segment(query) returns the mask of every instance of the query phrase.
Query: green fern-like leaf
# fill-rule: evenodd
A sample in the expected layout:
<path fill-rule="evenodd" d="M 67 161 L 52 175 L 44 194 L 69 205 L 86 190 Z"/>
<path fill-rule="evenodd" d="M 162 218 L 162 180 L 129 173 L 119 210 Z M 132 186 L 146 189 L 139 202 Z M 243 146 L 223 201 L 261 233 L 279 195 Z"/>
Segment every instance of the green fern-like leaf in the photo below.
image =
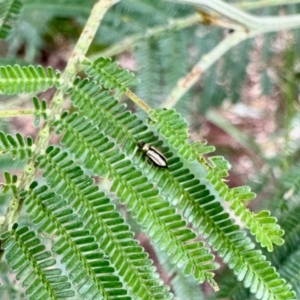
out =
<path fill-rule="evenodd" d="M 227 176 L 230 166 L 226 160 L 222 157 L 211 157 L 209 162 L 213 163 L 213 167 L 208 173 L 206 177 L 211 183 L 222 198 L 231 203 L 230 207 L 235 214 L 240 218 L 250 230 L 252 234 L 256 236 L 257 241 L 260 242 L 263 247 L 267 247 L 269 251 L 273 251 L 273 244 L 282 245 L 283 241 L 282 236 L 284 233 L 276 222 L 276 218 L 270 216 L 270 212 L 262 212 L 257 215 L 250 212 L 245 206 L 244 201 L 252 199 L 256 195 L 248 191 L 247 195 L 243 187 L 242 195 L 240 195 L 241 190 L 236 189 L 232 190 L 226 185 L 222 178 Z M 187 125 L 183 118 L 173 110 L 153 110 L 150 115 L 155 121 L 151 121 L 164 137 L 171 143 L 174 148 L 178 150 L 182 157 L 188 160 L 196 160 L 199 156 L 199 154 L 196 147 L 191 147 L 187 142 L 188 136 Z M 249 197 L 245 200 L 245 196 Z"/>
<path fill-rule="evenodd" d="M 176 215 L 175 211 L 168 202 L 161 201 L 157 191 L 153 190 L 152 184 L 148 183 L 148 179 L 142 175 L 140 171 L 135 170 L 130 161 L 126 159 L 119 149 L 114 149 L 114 144 L 96 130 L 89 124 L 81 125 L 86 122 L 74 115 L 66 119 L 63 125 L 66 132 L 62 139 L 62 143 L 68 147 L 79 160 L 84 155 L 84 165 L 97 174 L 114 179 L 111 190 L 120 198 L 121 203 L 126 203 L 128 208 L 145 229 L 151 238 L 163 249 L 169 244 L 168 252 L 173 262 L 181 266 L 185 265 L 187 275 L 193 272 L 196 278 L 201 282 L 210 278 L 214 275 L 208 271 L 216 269 L 216 265 L 210 262 L 213 258 L 204 247 L 203 243 L 189 243 L 195 238 L 195 234 L 189 229 L 180 230 L 186 226 L 184 221 L 178 221 L 181 219 L 180 215 Z M 193 254 L 200 257 L 196 259 Z M 161 176 L 164 173 L 157 173 Z M 95 165 L 95 161 L 100 162 Z M 87 153 L 84 152 L 88 149 Z"/>
<path fill-rule="evenodd" d="M 19 133 L 16 134 L 16 138 L 10 135 L 6 135 L 2 132 L 0 132 L 0 154 L 2 154 L 9 153 L 13 158 L 17 158 L 17 157 L 22 160 L 24 160 L 29 157 L 31 157 L 32 153 L 34 149 L 34 145 L 32 140 L 29 136 L 25 142 L 23 138 Z"/>
<path fill-rule="evenodd" d="M 128 111 L 124 105 L 120 105 L 117 99 L 105 91 L 102 91 L 98 84 L 94 82 L 90 82 L 87 80 L 82 80 L 76 79 L 72 91 L 71 98 L 73 105 L 79 109 L 82 113 L 84 115 L 88 116 L 95 126 L 97 125 L 100 130 L 108 134 L 119 144 L 125 143 L 124 147 L 134 150 L 130 145 L 136 144 L 137 142 L 133 135 L 128 132 L 127 128 L 132 129 L 141 125 L 141 121 L 129 111 Z M 138 133 L 136 129 L 134 133 Z M 101 123 L 98 121 L 101 120 Z"/>
<path fill-rule="evenodd" d="M 178 152 L 185 160 L 192 161 L 198 159 L 199 155 L 212 152 L 215 148 L 207 146 L 203 143 L 196 143 L 192 146 L 187 143 L 187 139 L 189 138 L 187 122 L 174 110 L 157 109 L 151 111 L 149 120 L 151 125 L 155 127 L 168 141 L 174 149 L 178 150 Z"/>
<path fill-rule="evenodd" d="M 13 66 L 7 65 L 9 66 L 0 66 L 0 93 L 8 95 L 18 93 L 24 93 L 39 92 L 44 91 L 51 87 L 60 85 L 59 73 L 57 72 L 55 73 L 52 68 L 48 67 L 46 72 L 41 66 L 33 67 L 35 66 L 21 67 L 18 65 Z"/>
<path fill-rule="evenodd" d="M 2 193 L 5 194 L 9 191 L 11 190 L 14 195 L 17 195 L 17 181 L 18 179 L 16 175 L 11 176 L 11 174 L 7 172 L 4 173 L 5 181 L 5 182 L 2 187 Z"/>
<path fill-rule="evenodd" d="M 100 248 L 123 278 L 131 291 L 138 297 L 149 299 L 161 299 L 161 297 L 168 299 L 172 298 L 166 287 L 162 285 L 153 271 L 152 264 L 144 251 L 133 238 L 133 234 L 120 216 L 115 210 L 109 199 L 94 185 L 92 180 L 85 175 L 79 167 L 73 167 L 74 163 L 68 159 L 67 153 L 58 150 L 49 148 L 47 157 L 43 156 L 39 158 L 39 165 L 45 169 L 44 175 L 47 179 L 49 185 L 55 190 L 76 210 L 78 217 L 78 221 L 83 222 L 85 230 L 89 230 L 96 240 L 100 242 Z M 87 221 L 86 217 L 87 213 L 90 217 Z M 29 203 L 33 202 L 30 199 Z M 33 215 L 36 215 L 34 210 Z"/>
<path fill-rule="evenodd" d="M 22 280 L 23 285 L 26 289 L 26 294 L 30 300 L 43 299 L 66 299 L 74 296 L 74 292 L 70 289 L 71 285 L 68 281 L 68 277 L 62 274 L 62 270 L 52 267 L 56 265 L 56 262 L 51 251 L 46 251 L 46 248 L 36 236 L 36 232 L 30 231 L 28 227 L 23 227 L 18 230 L 14 229 L 10 232 L 4 234 L 2 238 L 7 240 L 1 245 L 5 251 L 6 249 L 6 258 L 8 263 L 13 271 L 17 272 L 16 276 L 17 280 Z"/>
<path fill-rule="evenodd" d="M 95 237 L 89 230 L 84 228 L 83 220 L 78 214 L 74 213 L 73 209 L 67 205 L 67 201 L 54 192 L 48 189 L 46 186 L 38 187 L 37 183 L 33 183 L 30 188 L 29 193 L 25 201 L 28 211 L 32 217 L 34 222 L 39 225 L 39 231 L 51 234 L 55 234 L 58 238 L 51 249 L 56 253 L 62 256 L 61 263 L 65 265 L 72 282 L 78 289 L 78 293 L 85 299 L 120 299 L 125 300 L 130 299 L 118 277 L 114 275 L 115 270 L 107 259 L 99 246 L 98 242 Z M 79 169 L 75 167 L 75 172 L 78 181 L 82 175 L 82 171 L 78 174 Z"/>
<path fill-rule="evenodd" d="M 13 24 L 16 20 L 20 13 L 22 6 L 23 6 L 21 1 L 17 0 L 5 0 L 4 2 L 0 3 L 0 16 L 1 20 L 0 31 L 0 39 L 5 39 L 7 38 L 9 34 Z"/>
<path fill-rule="evenodd" d="M 70 90 L 72 103 L 79 111 L 71 115 L 63 114 L 61 119 L 55 114 L 55 122 L 48 125 L 62 135 L 62 144 L 66 149 L 51 147 L 33 162 L 43 173 L 43 187 L 34 182 L 22 195 L 25 199 L 26 209 L 40 231 L 55 234 L 57 238 L 50 254 L 62 256 L 63 269 L 70 273 L 70 281 L 77 289 L 78 295 L 85 299 L 172 299 L 173 296 L 157 277 L 151 262 L 110 200 L 87 174 L 110 178 L 112 185 L 111 190 L 158 246 L 185 275 L 193 274 L 198 282 L 208 281 L 214 286 L 213 271 L 217 267 L 209 248 L 195 238 L 199 233 L 222 258 L 258 299 L 293 299 L 294 295 L 259 250 L 254 250 L 254 244 L 226 213 L 227 205 L 243 221 L 259 243 L 271 252 L 274 244 L 281 245 L 283 232 L 268 211 L 252 214 L 245 206 L 247 201 L 256 197 L 249 187 L 228 188 L 224 179 L 228 174 L 229 164 L 223 157 L 212 157 L 208 160 L 202 155 L 213 151 L 213 147 L 198 142 L 192 145 L 188 141 L 187 123 L 175 111 L 157 110 L 150 115 L 150 129 L 112 96 L 122 92 L 129 93 L 128 87 L 132 85 L 132 76 L 107 59 L 101 58 L 87 68 L 87 73 L 94 82 L 76 80 Z M 211 42 L 215 42 L 216 35 L 204 42 L 202 29 L 181 31 L 177 29 L 167 29 L 170 18 L 185 15 L 185 8 L 181 9 L 158 0 L 122 1 L 109 11 L 100 31 L 109 33 L 101 40 L 102 45 L 118 41 L 126 34 L 137 34 L 132 46 L 136 60 L 146 66 L 142 77 L 145 81 L 138 91 L 145 90 L 146 100 L 162 101 L 172 85 L 189 69 L 188 63 L 208 52 Z M 0 93 L 36 92 L 59 84 L 59 79 L 52 75 L 38 74 L 38 68 L 30 67 L 23 69 L 9 66 L 0 68 Z M 216 89 L 215 83 L 219 77 L 219 65 L 212 76 L 208 76 L 206 82 L 211 95 L 221 103 L 227 86 L 231 84 L 232 98 L 237 99 L 245 69 L 242 63 L 248 60 L 249 56 L 245 51 L 244 56 L 240 55 L 239 71 L 233 73 L 241 75 L 238 82 L 229 79 L 220 89 Z M 71 6 L 64 6 L 61 0 L 34 0 L 28 3 L 30 7 L 47 5 L 47 17 L 57 13 L 65 15 L 70 15 L 69 9 L 80 14 L 88 12 L 93 1 L 74 0 Z M 0 153 L 10 153 L 15 157 L 28 158 L 33 150 L 32 140 L 29 148 L 21 137 L 16 138 L 0 133 Z M 168 168 L 162 170 L 151 164 L 144 152 L 136 145 L 141 140 L 160 149 L 167 160 Z M 294 239 L 289 235 L 287 245 L 280 254 L 280 262 L 284 261 L 285 250 L 291 245 L 296 249 L 298 236 L 297 215 L 293 215 L 292 220 L 285 229 L 294 233 Z M 298 254 L 294 253 L 294 259 L 286 259 L 286 268 L 278 271 L 294 283 L 298 280 L 298 272 L 292 267 L 297 266 Z M 64 294 L 54 295 L 47 281 L 51 282 L 56 279 L 45 276 L 39 281 L 48 289 L 45 294 L 33 294 L 38 298 L 58 298 L 71 296 L 68 288 L 62 290 Z M 46 102 L 34 99 L 37 126 L 41 117 L 47 118 Z M 17 197 L 17 177 L 6 173 L 5 193 L 10 189 Z M 5 21 L 1 33 L 8 32 L 11 20 L 15 17 L 12 10 L 6 9 L 3 14 Z M 8 251 L 15 253 L 14 246 L 9 249 L 10 237 L 16 233 L 15 227 L 11 232 L 6 234 Z M 163 34 L 153 35 L 148 26 L 162 29 Z M 238 56 L 233 51 L 232 62 L 224 65 L 227 69 Z M 47 275 L 49 270 L 41 269 L 39 276 Z M 165 138 L 163 143 L 153 132 L 160 134 Z M 202 95 L 210 106 L 213 99 Z M 52 83 L 42 81 L 52 76 Z M 19 1 L 5 0 L 9 5 Z M 137 39 L 143 41 L 135 48 Z M 193 47 L 193 55 L 187 51 Z M 28 256 L 23 245 L 21 250 Z"/>
<path fill-rule="evenodd" d="M 47 112 L 47 104 L 46 100 L 44 100 L 40 101 L 37 97 L 33 97 L 33 103 L 35 107 L 36 111 L 35 112 L 35 118 L 34 123 L 35 127 L 39 127 L 38 126 L 40 122 L 41 117 L 43 117 L 46 121 L 48 113 Z"/>
<path fill-rule="evenodd" d="M 293 299 L 294 294 L 290 292 L 290 288 L 279 276 L 261 254 L 259 251 L 251 251 L 253 246 L 249 240 L 245 238 L 245 234 L 237 231 L 238 227 L 234 226 L 226 214 L 222 213 L 223 210 L 218 202 L 214 201 L 214 197 L 203 196 L 197 192 L 196 194 L 200 196 L 201 201 L 196 201 L 207 211 L 207 215 L 203 219 L 203 209 L 199 210 L 195 202 L 192 209 L 185 206 L 186 202 L 182 201 L 179 207 L 189 215 L 185 215 L 208 240 L 235 272 L 240 280 L 244 280 L 244 284 L 250 287 L 252 292 L 260 299 L 265 295 L 272 297 L 282 297 L 282 299 Z M 92 131 L 98 134 L 96 130 L 91 129 L 90 125 L 83 125 L 84 121 L 70 118 L 69 123 L 71 125 L 68 129 L 62 140 L 79 159 L 83 154 L 81 145 L 85 144 L 86 149 L 92 148 L 86 142 L 92 143 L 93 147 L 97 145 L 95 151 L 88 151 L 84 164 L 98 174 L 105 174 L 110 177 L 116 178 L 112 186 L 112 191 L 116 192 L 117 196 L 122 197 L 127 204 L 129 209 L 137 209 L 138 212 L 137 219 L 146 229 L 151 237 L 158 237 L 153 240 L 162 242 L 160 235 L 165 235 L 167 231 L 167 227 L 162 223 L 154 224 L 149 215 L 149 209 L 144 209 L 146 202 L 144 194 L 153 189 L 152 185 L 145 185 L 146 182 L 142 180 L 141 174 L 137 174 L 132 173 L 129 178 L 139 178 L 133 182 L 136 186 L 142 185 L 143 195 L 144 196 L 141 203 L 138 194 L 133 194 L 133 190 L 127 191 L 128 182 L 124 187 L 123 179 L 117 177 L 118 170 L 122 170 L 123 177 L 130 168 L 131 163 L 125 163 L 124 156 L 113 150 L 113 145 L 102 139 L 97 135 L 91 135 Z M 176 258 L 175 262 L 182 264 L 182 253 L 172 250 L 171 260 Z M 158 173 L 165 188 L 163 192 L 169 193 L 172 189 L 161 174 Z M 190 181 L 182 185 L 194 191 L 193 186 L 199 182 L 194 180 L 192 186 Z M 260 271 L 263 264 L 266 274 L 261 274 Z M 281 289 L 274 289 L 273 286 L 275 280 L 277 285 Z M 76 127 L 78 131 L 77 134 L 71 133 Z M 154 202 L 159 210 L 163 208 Z M 172 173 L 172 164 L 169 165 Z M 174 239 L 175 245 L 179 242 Z M 179 254 L 180 260 L 175 257 Z M 74 152 L 74 149 L 79 149 L 79 151 Z M 168 210 L 173 215 L 174 211 Z M 99 165 L 93 162 L 99 161 Z M 111 164 L 115 165 L 113 170 Z M 179 170 L 176 165 L 174 169 Z M 142 208 L 138 203 L 143 204 Z M 103 153 L 104 149 L 107 154 Z"/>
<path fill-rule="evenodd" d="M 127 88 L 136 84 L 136 80 L 131 72 L 125 69 L 121 69 L 117 64 L 118 63 L 113 62 L 108 58 L 104 58 L 100 57 L 92 64 L 88 67 L 85 71 L 88 76 L 92 77 L 107 89 L 112 90 L 118 89 L 122 92 L 126 92 Z"/>
<path fill-rule="evenodd" d="M 239 216 L 244 223 L 253 235 L 255 235 L 256 239 L 261 245 L 263 247 L 267 247 L 268 251 L 273 251 L 273 244 L 279 245 L 283 245 L 283 240 L 281 237 L 283 236 L 284 232 L 277 223 L 277 219 L 270 216 L 270 212 L 266 211 L 262 211 L 257 214 L 252 213 L 249 209 L 246 208 L 244 202 L 247 200 L 251 200 L 256 195 L 250 192 L 249 188 L 245 187 L 238 189 L 230 189 L 224 182 L 220 180 L 219 174 L 215 176 L 214 170 L 216 169 L 212 169 L 207 175 L 207 177 L 214 186 L 219 193 L 221 197 L 230 203 L 230 209 L 238 216 Z"/>
<path fill-rule="evenodd" d="M 244 285 L 250 288 L 252 293 L 256 294 L 257 299 L 262 299 L 266 297 L 282 299 L 294 299 L 294 294 L 290 290 L 290 286 L 286 284 L 283 279 L 279 279 L 279 275 L 275 271 L 260 251 L 252 250 L 254 246 L 246 236 L 245 232 L 240 231 L 238 226 L 234 224 L 220 204 L 200 182 L 195 179 L 186 181 L 179 184 L 175 181 L 176 175 L 174 179 L 169 179 L 166 177 L 162 181 L 165 187 L 169 187 L 163 192 L 175 194 L 181 194 L 182 198 L 178 204 L 178 208 L 182 211 L 184 215 L 193 225 L 197 229 L 199 234 L 203 235 L 212 246 L 234 272 L 239 280 L 244 280 Z M 174 164 L 174 173 L 180 176 L 180 172 L 175 172 L 179 167 Z M 278 288 L 274 288 L 275 281 Z M 262 267 L 266 273 L 261 272 Z"/>

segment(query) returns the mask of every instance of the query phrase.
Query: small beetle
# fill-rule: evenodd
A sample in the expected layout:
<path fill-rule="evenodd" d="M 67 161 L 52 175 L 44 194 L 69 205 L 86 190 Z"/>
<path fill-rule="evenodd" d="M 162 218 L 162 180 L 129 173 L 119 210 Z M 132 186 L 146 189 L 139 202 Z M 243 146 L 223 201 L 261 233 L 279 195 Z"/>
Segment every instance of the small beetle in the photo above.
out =
<path fill-rule="evenodd" d="M 163 168 L 168 168 L 167 161 L 163 154 L 155 148 L 152 146 L 141 141 L 141 142 L 138 143 L 138 145 L 145 153 L 149 159 L 150 160 L 157 166 Z"/>

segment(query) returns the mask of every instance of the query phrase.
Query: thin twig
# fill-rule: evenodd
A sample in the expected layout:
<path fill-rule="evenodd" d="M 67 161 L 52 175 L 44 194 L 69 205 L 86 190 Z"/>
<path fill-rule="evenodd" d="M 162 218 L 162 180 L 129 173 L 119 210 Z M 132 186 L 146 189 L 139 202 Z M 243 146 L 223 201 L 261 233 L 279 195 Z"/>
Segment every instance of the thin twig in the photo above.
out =
<path fill-rule="evenodd" d="M 36 111 L 37 110 L 31 109 L 20 109 L 18 110 L 8 110 L 0 111 L 0 118 L 6 118 L 22 116 L 27 115 L 35 115 Z"/>
<path fill-rule="evenodd" d="M 169 108 L 175 106 L 176 104 L 187 91 L 198 81 L 205 70 L 206 70 L 215 62 L 234 46 L 247 39 L 263 33 L 269 32 L 296 28 L 300 27 L 300 15 L 295 15 L 284 17 L 256 17 L 242 11 L 237 8 L 230 5 L 219 0 L 212 0 L 208 1 L 204 0 L 170 0 L 173 2 L 187 3 L 195 5 L 198 7 L 205 7 L 210 9 L 231 20 L 232 20 L 233 24 L 239 24 L 243 26 L 232 34 L 228 36 L 222 41 L 211 51 L 202 57 L 189 73 L 184 77 L 178 80 L 177 84 L 165 101 L 162 105 L 162 107 Z"/>
<path fill-rule="evenodd" d="M 125 93 L 130 99 L 134 102 L 142 109 L 148 114 L 150 114 L 151 110 L 152 110 L 150 106 L 147 104 L 139 97 L 134 93 L 131 90 L 127 89 Z"/>

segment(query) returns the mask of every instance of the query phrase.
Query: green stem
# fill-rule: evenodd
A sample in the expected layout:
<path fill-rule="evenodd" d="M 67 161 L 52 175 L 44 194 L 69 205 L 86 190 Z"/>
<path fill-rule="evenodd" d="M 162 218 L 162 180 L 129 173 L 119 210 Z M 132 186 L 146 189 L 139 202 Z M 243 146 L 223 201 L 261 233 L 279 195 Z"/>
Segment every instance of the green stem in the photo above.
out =
<path fill-rule="evenodd" d="M 0 111 L 0 118 L 16 117 L 19 116 L 30 115 L 34 115 L 36 111 L 31 109 L 26 109 L 28 110 L 8 110 Z"/>
<path fill-rule="evenodd" d="M 148 106 L 145 102 L 143 102 L 141 98 L 140 98 L 130 90 L 128 88 L 125 93 L 130 99 L 134 102 L 142 109 L 148 114 L 150 113 L 152 109 L 150 108 L 152 107 Z"/>

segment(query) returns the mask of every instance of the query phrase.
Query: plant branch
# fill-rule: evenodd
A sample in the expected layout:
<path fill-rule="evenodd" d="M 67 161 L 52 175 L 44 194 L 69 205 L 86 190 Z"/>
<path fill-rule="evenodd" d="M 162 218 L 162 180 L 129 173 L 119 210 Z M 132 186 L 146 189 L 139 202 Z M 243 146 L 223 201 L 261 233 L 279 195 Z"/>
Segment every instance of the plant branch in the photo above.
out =
<path fill-rule="evenodd" d="M 96 54 L 91 55 L 89 58 L 93 61 L 100 56 L 107 57 L 111 57 L 119 54 L 123 52 L 132 50 L 137 42 L 143 39 L 152 37 L 156 37 L 160 35 L 169 30 L 178 30 L 189 27 L 200 23 L 204 23 L 204 19 L 203 15 L 194 14 L 184 18 L 170 19 L 167 24 L 162 25 L 154 27 L 149 29 L 145 32 L 141 34 L 136 34 L 125 38 L 121 41 Z M 287 4 L 285 0 L 271 0 L 265 1 L 247 2 L 239 3 L 235 6 L 248 10 L 262 7 L 280 5 Z M 234 29 L 239 24 L 235 24 L 227 22 L 219 19 L 215 19 L 215 23 L 210 25 L 220 26 L 221 27 Z M 290 0 L 288 4 L 294 3 L 300 3 L 300 0 Z"/>
<path fill-rule="evenodd" d="M 113 5 L 119 1 L 117 0 L 99 0 L 94 6 L 80 37 L 71 55 L 62 77 L 63 85 L 55 94 L 50 107 L 50 113 L 48 118 L 45 122 L 38 135 L 36 142 L 36 151 L 34 152 L 32 157 L 25 166 L 23 174 L 19 184 L 18 190 L 21 191 L 29 185 L 34 179 L 36 170 L 35 165 L 36 157 L 43 153 L 48 145 L 50 137 L 51 128 L 51 124 L 60 114 L 62 109 L 65 91 L 75 78 L 82 58 L 84 57 L 107 10 Z M 0 228 L 0 234 L 11 228 L 14 223 L 18 220 L 23 204 L 24 199 L 13 197 L 8 207 L 5 217 L 5 221 Z M 0 253 L 0 260 L 3 254 L 2 250 Z"/>
<path fill-rule="evenodd" d="M 237 3 L 235 5 L 240 8 L 242 9 L 249 10 L 264 7 L 274 6 L 287 5 L 295 4 L 300 3 L 300 0 L 289 0 L 288 2 L 285 0 L 272 0 L 264 1 L 266 0 L 262 0 L 260 1 L 252 1 Z"/>
<path fill-rule="evenodd" d="M 130 99 L 135 103 L 143 110 L 148 114 L 150 114 L 151 110 L 152 110 L 150 106 L 146 104 L 143 100 L 130 90 L 128 88 L 125 93 L 129 99 Z"/>
<path fill-rule="evenodd" d="M 170 0 L 174 2 L 193 4 L 202 8 L 205 7 L 210 9 L 231 20 L 233 26 L 237 24 L 243 25 L 239 28 L 234 28 L 235 32 L 224 39 L 212 50 L 208 54 L 204 55 L 187 75 L 179 80 L 175 88 L 171 92 L 169 96 L 162 105 L 162 107 L 169 108 L 175 106 L 176 104 L 181 98 L 200 78 L 202 74 L 206 70 L 229 50 L 244 40 L 266 32 L 276 31 L 296 28 L 300 26 L 300 15 L 296 15 L 284 17 L 259 17 L 253 16 L 219 0 L 213 0 L 209 1 L 203 0 Z"/>
<path fill-rule="evenodd" d="M 189 73 L 178 81 L 176 86 L 171 92 L 169 96 L 166 100 L 160 107 L 169 108 L 174 107 L 184 94 L 198 81 L 201 76 L 206 70 L 229 50 L 236 45 L 247 38 L 247 34 L 244 32 L 237 31 L 230 35 L 229 35 L 224 39 L 211 51 L 200 59 Z"/>
<path fill-rule="evenodd" d="M 210 109 L 206 114 L 205 116 L 207 120 L 208 120 L 223 130 L 236 140 L 241 145 L 247 149 L 253 152 L 257 158 L 264 158 L 264 155 L 259 146 L 253 139 L 247 136 L 235 126 L 234 126 L 215 110 L 214 109 Z"/>
<path fill-rule="evenodd" d="M 16 117 L 18 116 L 31 115 L 35 115 L 36 111 L 37 110 L 31 109 L 25 109 L 23 110 L 8 110 L 0 111 L 0 118 Z"/>
<path fill-rule="evenodd" d="M 241 11 L 240 9 L 233 6 L 220 0 L 212 0 L 208 1 L 204 0 L 167 0 L 172 2 L 181 3 L 191 4 L 201 8 L 205 7 L 218 13 L 222 16 L 227 18 L 231 20 L 235 23 L 239 23 L 246 27 L 248 31 L 254 35 L 266 32 L 269 32 L 283 30 L 298 28 L 300 25 L 300 15 L 295 15 L 275 17 L 257 17 L 245 12 Z"/>

